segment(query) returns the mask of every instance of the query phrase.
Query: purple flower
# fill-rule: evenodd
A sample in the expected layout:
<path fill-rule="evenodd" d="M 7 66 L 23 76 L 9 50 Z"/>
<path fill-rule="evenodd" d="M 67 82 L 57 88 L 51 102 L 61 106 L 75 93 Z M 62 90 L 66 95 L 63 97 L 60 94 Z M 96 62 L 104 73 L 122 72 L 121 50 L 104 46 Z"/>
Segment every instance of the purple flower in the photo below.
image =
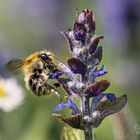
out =
<path fill-rule="evenodd" d="M 116 98 L 115 94 L 111 93 L 104 93 L 101 95 L 105 96 L 107 96 L 105 97 L 109 100 L 108 101 L 112 102 L 116 100 Z"/>
<path fill-rule="evenodd" d="M 67 107 L 71 109 L 72 110 L 72 114 L 76 114 L 80 112 L 80 111 L 74 101 L 70 99 L 71 100 L 69 100 L 66 102 L 62 102 L 58 105 L 56 106 L 53 112 L 57 112 L 63 109 L 63 107 Z"/>
<path fill-rule="evenodd" d="M 90 75 L 90 76 L 97 77 L 103 76 L 103 75 L 107 74 L 107 71 L 105 71 L 105 68 L 103 64 L 99 70 L 98 70 L 96 66 L 96 69 L 91 72 Z"/>
<path fill-rule="evenodd" d="M 93 98 L 91 108 L 92 112 L 95 112 L 93 111 L 98 110 L 98 104 L 100 104 L 100 103 L 103 98 L 107 98 L 105 99 L 109 102 L 114 102 L 116 100 L 116 96 L 112 93 L 104 93 L 100 94 L 100 95 Z"/>
<path fill-rule="evenodd" d="M 65 73 L 62 72 L 55 72 L 49 75 L 50 80 L 51 79 L 56 79 L 63 74 Z"/>

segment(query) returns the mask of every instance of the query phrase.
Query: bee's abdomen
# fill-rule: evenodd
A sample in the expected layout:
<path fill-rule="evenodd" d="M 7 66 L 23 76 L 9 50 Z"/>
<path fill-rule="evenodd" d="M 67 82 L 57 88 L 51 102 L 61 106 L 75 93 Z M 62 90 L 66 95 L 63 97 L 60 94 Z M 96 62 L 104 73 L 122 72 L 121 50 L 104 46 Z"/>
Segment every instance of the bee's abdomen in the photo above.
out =
<path fill-rule="evenodd" d="M 40 96 L 45 95 L 54 94 L 59 95 L 59 94 L 56 89 L 52 86 L 48 84 L 47 83 L 47 82 L 42 83 L 44 84 L 40 84 L 40 81 L 35 79 L 29 79 L 29 84 L 28 82 L 29 86 L 29 90 L 31 90 L 36 96 Z"/>

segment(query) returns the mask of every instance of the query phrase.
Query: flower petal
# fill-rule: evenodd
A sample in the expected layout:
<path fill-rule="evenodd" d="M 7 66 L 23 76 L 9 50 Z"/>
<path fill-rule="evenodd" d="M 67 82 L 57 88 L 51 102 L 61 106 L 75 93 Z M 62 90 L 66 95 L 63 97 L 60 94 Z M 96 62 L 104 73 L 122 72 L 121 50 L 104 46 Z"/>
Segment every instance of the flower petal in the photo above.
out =
<path fill-rule="evenodd" d="M 95 83 L 89 85 L 85 90 L 84 94 L 89 97 L 92 97 L 97 96 L 107 89 L 109 87 L 110 83 L 109 81 L 105 80 L 102 80 L 98 81 Z"/>
<path fill-rule="evenodd" d="M 69 58 L 67 61 L 68 64 L 72 72 L 78 74 L 84 75 L 87 69 L 87 67 L 82 61 L 77 58 L 71 57 L 73 58 Z"/>
<path fill-rule="evenodd" d="M 63 74 L 65 73 L 62 72 L 55 72 L 49 75 L 50 80 L 51 79 L 56 79 Z"/>
<path fill-rule="evenodd" d="M 97 69 L 95 69 L 94 74 L 96 77 L 99 77 L 104 75 L 108 72 L 104 70 L 106 69 L 105 68 L 103 64 L 99 70 Z"/>
<path fill-rule="evenodd" d="M 93 68 L 90 72 L 89 74 L 89 78 L 91 82 L 95 80 L 96 77 L 99 77 L 104 75 L 108 73 L 108 72 L 104 70 L 104 66 L 103 64 L 99 70 L 98 71 L 97 67 Z"/>
<path fill-rule="evenodd" d="M 105 68 L 103 64 L 99 70 L 100 71 L 104 71 Z"/>
<path fill-rule="evenodd" d="M 64 106 L 69 107 L 70 107 L 71 103 L 69 102 L 62 102 L 56 106 L 53 112 L 57 112 L 63 109 Z"/>
<path fill-rule="evenodd" d="M 105 95 L 106 97 L 108 100 L 108 101 L 112 102 L 116 100 L 116 98 L 115 94 L 111 93 L 103 93 L 104 97 Z"/>
<path fill-rule="evenodd" d="M 107 71 L 96 71 L 95 73 L 94 71 L 94 76 L 97 77 L 103 76 L 104 75 L 108 73 Z"/>
<path fill-rule="evenodd" d="M 112 102 L 116 100 L 116 98 L 115 94 L 111 93 L 103 93 L 97 96 L 92 99 L 91 112 L 95 112 L 93 111 L 97 110 L 98 104 L 99 104 L 102 99 L 103 101 L 105 97 L 109 102 Z"/>
<path fill-rule="evenodd" d="M 73 100 L 69 100 L 66 102 L 62 102 L 56 106 L 53 112 L 57 112 L 63 109 L 63 107 L 67 107 L 71 109 L 72 109 L 73 113 L 76 114 L 80 112 L 80 111 L 77 106 L 74 102 Z"/>

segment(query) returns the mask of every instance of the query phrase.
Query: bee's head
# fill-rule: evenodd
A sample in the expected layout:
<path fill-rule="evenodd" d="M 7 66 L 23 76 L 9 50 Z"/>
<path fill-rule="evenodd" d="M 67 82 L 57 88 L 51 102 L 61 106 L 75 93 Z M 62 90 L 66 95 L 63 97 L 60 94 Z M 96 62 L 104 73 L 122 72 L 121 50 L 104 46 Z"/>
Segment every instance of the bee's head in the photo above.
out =
<path fill-rule="evenodd" d="M 45 63 L 49 63 L 50 61 L 53 62 L 54 62 L 54 60 L 53 56 L 50 52 L 46 51 L 39 51 L 37 52 L 36 52 L 27 57 L 25 60 L 27 63 L 33 63 L 31 62 L 41 61 Z"/>
<path fill-rule="evenodd" d="M 54 63 L 54 61 L 55 61 L 53 56 L 50 52 L 46 51 L 41 51 L 39 54 L 40 59 L 46 63 L 50 63 L 50 62 Z"/>
<path fill-rule="evenodd" d="M 34 71 L 35 68 L 35 70 L 37 69 L 41 69 L 43 68 L 45 63 L 47 64 L 51 62 L 53 62 L 53 58 L 51 57 L 51 53 L 46 51 L 37 51 L 39 52 L 35 52 L 30 55 L 26 58 L 24 62 L 23 69 L 24 73 L 26 73 Z"/>

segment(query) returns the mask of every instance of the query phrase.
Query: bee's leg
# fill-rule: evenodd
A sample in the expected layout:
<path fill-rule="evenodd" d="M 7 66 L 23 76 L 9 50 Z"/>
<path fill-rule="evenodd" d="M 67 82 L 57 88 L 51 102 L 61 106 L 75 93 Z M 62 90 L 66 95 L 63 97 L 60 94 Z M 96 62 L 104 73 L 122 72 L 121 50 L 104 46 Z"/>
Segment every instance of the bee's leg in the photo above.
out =
<path fill-rule="evenodd" d="M 48 89 L 48 92 L 53 93 L 59 97 L 60 97 L 60 103 L 62 100 L 62 98 L 58 91 L 51 85 L 50 84 L 46 84 L 46 88 Z"/>

